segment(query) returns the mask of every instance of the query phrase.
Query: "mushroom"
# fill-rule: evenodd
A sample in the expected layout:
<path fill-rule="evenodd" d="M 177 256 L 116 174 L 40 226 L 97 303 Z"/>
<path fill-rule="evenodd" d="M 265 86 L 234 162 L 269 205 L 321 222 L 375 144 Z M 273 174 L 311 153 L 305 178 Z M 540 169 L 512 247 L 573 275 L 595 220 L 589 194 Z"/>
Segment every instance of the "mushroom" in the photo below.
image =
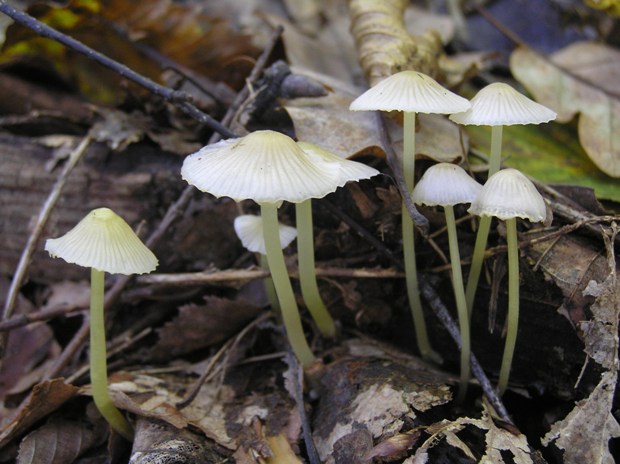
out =
<path fill-rule="evenodd" d="M 268 264 L 266 260 L 266 252 L 263 231 L 262 217 L 254 215 L 247 214 L 236 217 L 234 221 L 234 230 L 245 248 L 254 253 L 258 253 L 260 257 L 259 261 L 262 268 L 268 270 Z M 279 223 L 279 232 L 280 244 L 282 249 L 286 248 L 297 236 L 297 231 L 295 228 Z M 270 304 L 277 312 L 281 311 L 271 276 L 265 279 L 265 288 Z"/>
<path fill-rule="evenodd" d="M 298 236 L 297 240 L 299 275 L 301 290 L 306 305 L 321 332 L 327 336 L 332 337 L 336 336 L 336 327 L 320 295 L 316 277 L 314 250 L 312 206 L 312 199 L 296 203 L 296 223 L 298 231 Z M 357 181 L 377 175 L 379 171 L 361 163 L 345 159 L 321 147 L 305 142 L 298 142 L 298 146 L 304 150 L 309 157 L 319 163 L 334 163 L 339 166 L 337 185 L 341 186 L 350 181 Z"/>
<path fill-rule="evenodd" d="M 282 311 L 283 322 L 293 351 L 303 366 L 307 367 L 315 359 L 305 338 L 297 305 L 280 246 L 277 215 L 277 209 L 283 201 L 298 203 L 313 198 L 321 198 L 339 188 L 340 167 L 339 163 L 318 163 L 307 154 L 288 136 L 269 130 L 260 130 L 237 139 L 228 139 L 205 147 L 185 159 L 181 171 L 183 179 L 196 187 L 217 197 L 227 196 L 236 201 L 251 199 L 260 205 L 266 256 Z"/>
<path fill-rule="evenodd" d="M 446 114 L 466 111 L 471 106 L 468 101 L 446 89 L 429 76 L 419 72 L 407 70 L 397 73 L 381 81 L 365 92 L 352 102 L 349 109 L 353 111 L 402 111 L 404 119 L 403 128 L 403 173 L 407 186 L 410 191 L 414 188 L 415 153 L 415 123 L 416 113 L 429 113 Z M 418 348 L 424 359 L 437 360 L 441 359 L 433 351 L 429 341 L 418 288 L 414 241 L 414 225 L 403 203 L 402 217 L 403 248 L 408 297 L 412 312 Z"/>
<path fill-rule="evenodd" d="M 532 222 L 546 221 L 546 203 L 531 181 L 519 171 L 514 169 L 503 169 L 491 176 L 484 185 L 476 199 L 472 203 L 469 212 L 483 217 L 494 216 L 505 221 L 506 227 L 508 258 L 508 313 L 506 338 L 498 384 L 498 390 L 501 396 L 505 390 L 508 382 L 517 336 L 519 313 L 519 265 L 516 217 L 527 219 Z"/>
<path fill-rule="evenodd" d="M 557 114 L 548 108 L 532 100 L 515 90 L 508 84 L 497 82 L 488 85 L 479 91 L 471 101 L 471 109 L 465 112 L 451 115 L 450 119 L 457 123 L 465 125 L 483 125 L 492 126 L 488 176 L 495 174 L 500 169 L 501 157 L 502 134 L 504 125 L 517 125 L 546 123 L 556 118 Z M 490 217 L 484 216 L 480 219 L 466 290 L 467 305 L 470 316 L 473 309 L 473 304 L 478 283 L 491 222 Z"/>
<path fill-rule="evenodd" d="M 119 216 L 108 208 L 99 208 L 90 212 L 72 229 L 60 238 L 48 239 L 45 244 L 45 249 L 53 257 L 59 257 L 70 263 L 91 268 L 90 319 L 90 370 L 93 399 L 100 412 L 114 430 L 130 441 L 133 436 L 133 431 L 131 426 L 111 401 L 108 390 L 105 331 L 104 322 L 104 285 L 105 273 L 130 275 L 148 273 L 154 270 L 158 263 L 157 258 L 139 239 L 128 224 Z"/>
<path fill-rule="evenodd" d="M 464 399 L 470 375 L 470 360 L 471 346 L 469 320 L 466 304 L 454 211 L 454 205 L 464 203 L 471 203 L 481 190 L 482 186 L 469 176 L 465 170 L 458 166 L 448 163 L 440 163 L 428 168 L 412 192 L 412 199 L 414 203 L 430 206 L 443 206 L 445 213 L 449 244 L 453 288 L 457 310 L 461 337 L 460 379 L 458 401 L 460 402 Z"/>

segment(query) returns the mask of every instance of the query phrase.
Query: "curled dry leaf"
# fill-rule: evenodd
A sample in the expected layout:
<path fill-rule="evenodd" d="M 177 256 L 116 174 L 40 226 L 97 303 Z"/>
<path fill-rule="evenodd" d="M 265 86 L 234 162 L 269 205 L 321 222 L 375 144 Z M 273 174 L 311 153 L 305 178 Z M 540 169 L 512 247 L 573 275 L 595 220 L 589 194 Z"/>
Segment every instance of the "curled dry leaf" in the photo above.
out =
<path fill-rule="evenodd" d="M 591 42 L 577 42 L 552 55 L 548 59 L 527 48 L 517 48 L 511 56 L 510 63 L 513 75 L 530 90 L 538 101 L 558 112 L 557 122 L 567 122 L 580 112 L 578 127 L 580 140 L 586 152 L 599 169 L 613 177 L 620 177 L 620 95 L 617 90 L 617 83 L 620 78 L 620 52 L 608 46 Z"/>

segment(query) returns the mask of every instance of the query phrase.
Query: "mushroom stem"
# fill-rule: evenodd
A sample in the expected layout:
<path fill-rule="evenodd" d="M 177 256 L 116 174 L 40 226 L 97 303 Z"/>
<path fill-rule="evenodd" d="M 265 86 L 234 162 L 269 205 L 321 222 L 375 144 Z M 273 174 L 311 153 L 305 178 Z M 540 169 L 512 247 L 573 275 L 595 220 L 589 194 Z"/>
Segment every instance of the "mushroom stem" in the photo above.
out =
<path fill-rule="evenodd" d="M 519 313 L 519 277 L 518 244 L 516 225 L 516 218 L 506 219 L 507 240 L 508 262 L 508 300 L 507 331 L 502 361 L 498 383 L 498 392 L 500 396 L 503 394 L 508 384 L 513 356 L 515 348 L 518 329 Z"/>
<path fill-rule="evenodd" d="M 273 280 L 270 276 L 263 279 L 263 280 L 268 301 L 272 309 L 275 313 L 279 314 L 281 310 L 275 289 L 273 282 Z M 269 267 L 266 256 L 258 252 L 259 256 L 259 263 L 261 268 L 268 271 Z"/>
<path fill-rule="evenodd" d="M 460 403 L 464 400 L 470 375 L 470 356 L 471 348 L 469 319 L 463 283 L 460 255 L 459 251 L 454 209 L 452 205 L 448 205 L 444 207 L 448 235 L 452 274 L 452 281 L 459 323 L 459 327 L 461 338 L 461 350 L 460 365 L 461 371 L 459 389 L 457 400 Z"/>
<path fill-rule="evenodd" d="M 432 349 L 429 341 L 424 314 L 422 308 L 418 283 L 415 249 L 414 226 L 413 222 L 403 202 L 402 211 L 402 228 L 404 263 L 408 298 L 413 318 L 414 326 L 418 348 L 422 357 L 427 360 L 438 362 L 440 358 Z M 409 193 L 413 190 L 414 184 L 415 158 L 415 112 L 404 112 L 403 137 L 403 174 Z"/>
<path fill-rule="evenodd" d="M 488 236 L 490 229 L 492 218 L 491 216 L 481 216 L 480 218 L 469 274 L 466 289 L 466 299 L 470 320 L 473 312 L 473 306 L 476 293 L 485 253 Z"/>
<path fill-rule="evenodd" d="M 470 319 L 473 311 L 473 305 L 478 285 L 491 223 L 491 216 L 482 216 L 480 220 L 479 226 L 476 238 L 472 260 L 466 288 L 466 296 L 468 309 Z M 503 125 L 492 126 L 491 139 L 491 144 L 488 173 L 488 177 L 499 171 L 501 160 L 501 154 Z"/>
<path fill-rule="evenodd" d="M 276 205 L 271 203 L 261 203 L 261 215 L 263 222 L 263 230 L 267 259 L 281 309 L 282 317 L 287 335 L 293 351 L 300 362 L 304 367 L 309 366 L 315 358 L 306 341 L 295 297 L 284 260 L 283 253 L 280 246 L 279 231 Z"/>
<path fill-rule="evenodd" d="M 315 266 L 312 209 L 312 200 L 310 199 L 295 204 L 296 210 L 297 239 L 299 275 L 301 289 L 304 300 L 308 309 L 322 334 L 328 337 L 334 337 L 336 334 L 336 326 L 320 295 L 317 282 Z"/>
<path fill-rule="evenodd" d="M 133 429 L 120 412 L 113 404 L 110 398 L 108 390 L 106 348 L 104 317 L 104 272 L 91 268 L 90 318 L 90 368 L 91 384 L 93 399 L 97 408 L 113 429 L 129 441 L 133 440 Z"/>

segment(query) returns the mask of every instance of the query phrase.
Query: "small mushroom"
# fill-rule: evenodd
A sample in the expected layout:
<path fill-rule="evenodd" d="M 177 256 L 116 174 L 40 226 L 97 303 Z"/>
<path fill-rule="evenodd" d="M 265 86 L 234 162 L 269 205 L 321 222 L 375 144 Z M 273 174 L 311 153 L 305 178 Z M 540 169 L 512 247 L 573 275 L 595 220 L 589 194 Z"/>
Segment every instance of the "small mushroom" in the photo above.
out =
<path fill-rule="evenodd" d="M 533 222 L 546 221 L 546 206 L 544 200 L 531 181 L 519 171 L 514 169 L 503 169 L 491 176 L 484 185 L 476 199 L 472 203 L 469 212 L 483 217 L 490 217 L 494 216 L 506 222 L 508 261 L 508 320 L 506 338 L 498 384 L 498 390 L 501 396 L 505 390 L 508 382 L 517 337 L 519 314 L 519 267 L 518 244 L 516 225 L 516 218 L 523 218 Z"/>
<path fill-rule="evenodd" d="M 59 257 L 70 263 L 91 268 L 90 325 L 90 370 L 93 399 L 100 412 L 114 430 L 130 441 L 133 436 L 133 431 L 131 426 L 111 401 L 108 390 L 105 334 L 104 319 L 104 284 L 105 272 L 128 275 L 149 273 L 155 269 L 158 263 L 157 258 L 139 239 L 128 224 L 119 216 L 108 208 L 99 208 L 92 211 L 86 216 L 72 229 L 60 238 L 48 239 L 45 244 L 45 249 L 53 257 Z"/>
<path fill-rule="evenodd" d="M 339 163 L 318 163 L 309 156 L 288 136 L 269 130 L 260 130 L 237 139 L 229 139 L 204 147 L 184 160 L 181 173 L 185 180 L 199 189 L 218 197 L 227 196 L 237 201 L 252 199 L 260 205 L 266 256 L 282 312 L 282 317 L 289 341 L 295 354 L 303 366 L 308 367 L 315 359 L 306 341 L 297 305 L 280 246 L 277 215 L 277 209 L 283 201 L 297 203 L 313 198 L 321 198 L 337 189 L 340 172 Z"/>
<path fill-rule="evenodd" d="M 303 298 L 307 307 L 321 332 L 328 337 L 334 337 L 336 333 L 336 327 L 320 295 L 317 282 L 315 266 L 312 209 L 312 199 L 296 203 L 296 221 L 298 232 L 297 246 L 300 284 Z M 305 142 L 298 142 L 298 146 L 312 159 L 319 163 L 335 163 L 339 167 L 336 185 L 341 187 L 350 181 L 357 181 L 377 175 L 379 171 L 361 163 L 345 159 L 321 147 Z"/>
<path fill-rule="evenodd" d="M 488 85 L 479 91 L 471 101 L 471 109 L 465 112 L 451 115 L 450 119 L 457 123 L 465 125 L 486 125 L 492 127 L 488 177 L 492 176 L 499 170 L 501 162 L 501 150 L 503 126 L 508 125 L 518 125 L 546 123 L 556 118 L 557 114 L 548 108 L 530 99 L 517 91 L 508 84 L 497 82 Z M 491 222 L 490 217 L 482 217 L 478 229 L 466 290 L 467 303 L 470 316 L 473 309 L 473 304 L 478 283 Z"/>
<path fill-rule="evenodd" d="M 449 244 L 452 274 L 452 281 L 457 309 L 461 339 L 460 380 L 458 400 L 461 403 L 465 396 L 470 375 L 471 340 L 469 322 L 463 281 L 454 210 L 454 205 L 464 203 L 471 203 L 477 196 L 482 186 L 469 176 L 466 171 L 459 166 L 447 163 L 440 163 L 428 168 L 412 192 L 412 200 L 417 204 L 423 204 L 429 206 L 444 206 Z"/>
<path fill-rule="evenodd" d="M 446 114 L 466 111 L 471 106 L 468 101 L 443 87 L 428 75 L 415 71 L 407 70 L 395 74 L 381 81 L 354 100 L 350 105 L 350 111 L 402 111 L 404 116 L 403 131 L 403 173 L 407 186 L 410 191 L 414 188 L 415 153 L 415 123 L 416 113 L 427 113 Z M 414 241 L 414 225 L 403 203 L 402 212 L 402 226 L 404 259 L 408 296 L 414 322 L 418 347 L 422 356 L 426 359 L 438 361 L 439 357 L 432 349 L 429 341 L 418 288 Z"/>
<path fill-rule="evenodd" d="M 269 268 L 267 263 L 262 220 L 260 216 L 246 214 L 236 217 L 234 221 L 234 230 L 245 248 L 254 253 L 258 253 L 260 257 L 259 261 L 262 268 L 268 270 Z M 282 249 L 286 248 L 297 236 L 297 229 L 283 224 L 279 223 L 279 232 L 280 244 Z M 281 311 L 271 276 L 265 279 L 265 288 L 270 304 L 277 312 Z"/>

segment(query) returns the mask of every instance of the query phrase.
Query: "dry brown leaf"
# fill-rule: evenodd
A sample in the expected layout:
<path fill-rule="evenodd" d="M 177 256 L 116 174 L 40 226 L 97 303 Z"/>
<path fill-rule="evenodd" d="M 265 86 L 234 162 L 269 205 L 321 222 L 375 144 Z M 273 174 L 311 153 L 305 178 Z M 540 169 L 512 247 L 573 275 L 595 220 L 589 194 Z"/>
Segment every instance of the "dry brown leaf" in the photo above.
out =
<path fill-rule="evenodd" d="M 16 464 L 61 464 L 73 462 L 80 456 L 94 446 L 105 440 L 107 433 L 104 427 L 93 427 L 88 424 L 56 418 L 51 420 L 26 436 L 21 442 Z"/>
<path fill-rule="evenodd" d="M 181 307 L 177 316 L 158 330 L 159 339 L 152 351 L 152 358 L 159 359 L 169 359 L 224 341 L 243 327 L 259 313 L 260 308 L 244 300 L 233 300 L 211 296 L 207 296 L 203 305 L 189 304 Z"/>
<path fill-rule="evenodd" d="M 354 97 L 351 92 L 335 91 L 324 97 L 314 98 L 303 98 L 290 100 L 283 105 L 294 123 L 296 136 L 300 140 L 316 144 L 335 153 L 344 158 L 348 158 L 361 153 L 385 156 L 379 135 L 374 112 L 353 112 L 348 109 Z M 467 142 L 461 139 L 458 126 L 441 115 L 419 114 L 416 126 L 416 156 L 429 158 L 441 162 L 458 162 L 462 160 Z M 399 156 L 402 151 L 402 127 L 390 120 L 387 125 L 394 148 Z"/>
<path fill-rule="evenodd" d="M 609 450 L 609 439 L 620 437 L 620 425 L 612 413 L 614 393 L 616 387 L 618 370 L 618 319 L 620 311 L 620 285 L 617 278 L 617 271 L 614 248 L 616 230 L 610 236 L 604 235 L 607 252 L 608 276 L 599 283 L 591 281 L 586 290 L 597 299 L 591 306 L 592 320 L 584 323 L 585 351 L 592 359 L 606 369 L 599 383 L 587 398 L 577 403 L 573 410 L 563 419 L 553 424 L 550 430 L 541 442 L 546 446 L 553 442 L 557 447 L 564 450 L 564 464 L 611 464 L 615 462 Z"/>
<path fill-rule="evenodd" d="M 66 384 L 63 379 L 54 379 L 49 381 L 45 381 L 35 386 L 28 400 L 22 404 L 15 418 L 0 431 L 0 449 L 6 445 L 17 436 L 21 435 L 26 431 L 34 424 L 54 411 L 78 393 L 79 389 L 71 385 Z"/>
<path fill-rule="evenodd" d="M 558 112 L 558 122 L 567 122 L 580 113 L 578 127 L 580 140 L 586 152 L 599 169 L 613 177 L 620 177 L 620 94 L 617 89 L 617 83 L 620 79 L 620 51 L 599 43 L 589 42 L 577 42 L 552 55 L 547 59 L 528 48 L 518 47 L 511 56 L 510 63 L 513 75 L 528 88 L 538 101 Z"/>

